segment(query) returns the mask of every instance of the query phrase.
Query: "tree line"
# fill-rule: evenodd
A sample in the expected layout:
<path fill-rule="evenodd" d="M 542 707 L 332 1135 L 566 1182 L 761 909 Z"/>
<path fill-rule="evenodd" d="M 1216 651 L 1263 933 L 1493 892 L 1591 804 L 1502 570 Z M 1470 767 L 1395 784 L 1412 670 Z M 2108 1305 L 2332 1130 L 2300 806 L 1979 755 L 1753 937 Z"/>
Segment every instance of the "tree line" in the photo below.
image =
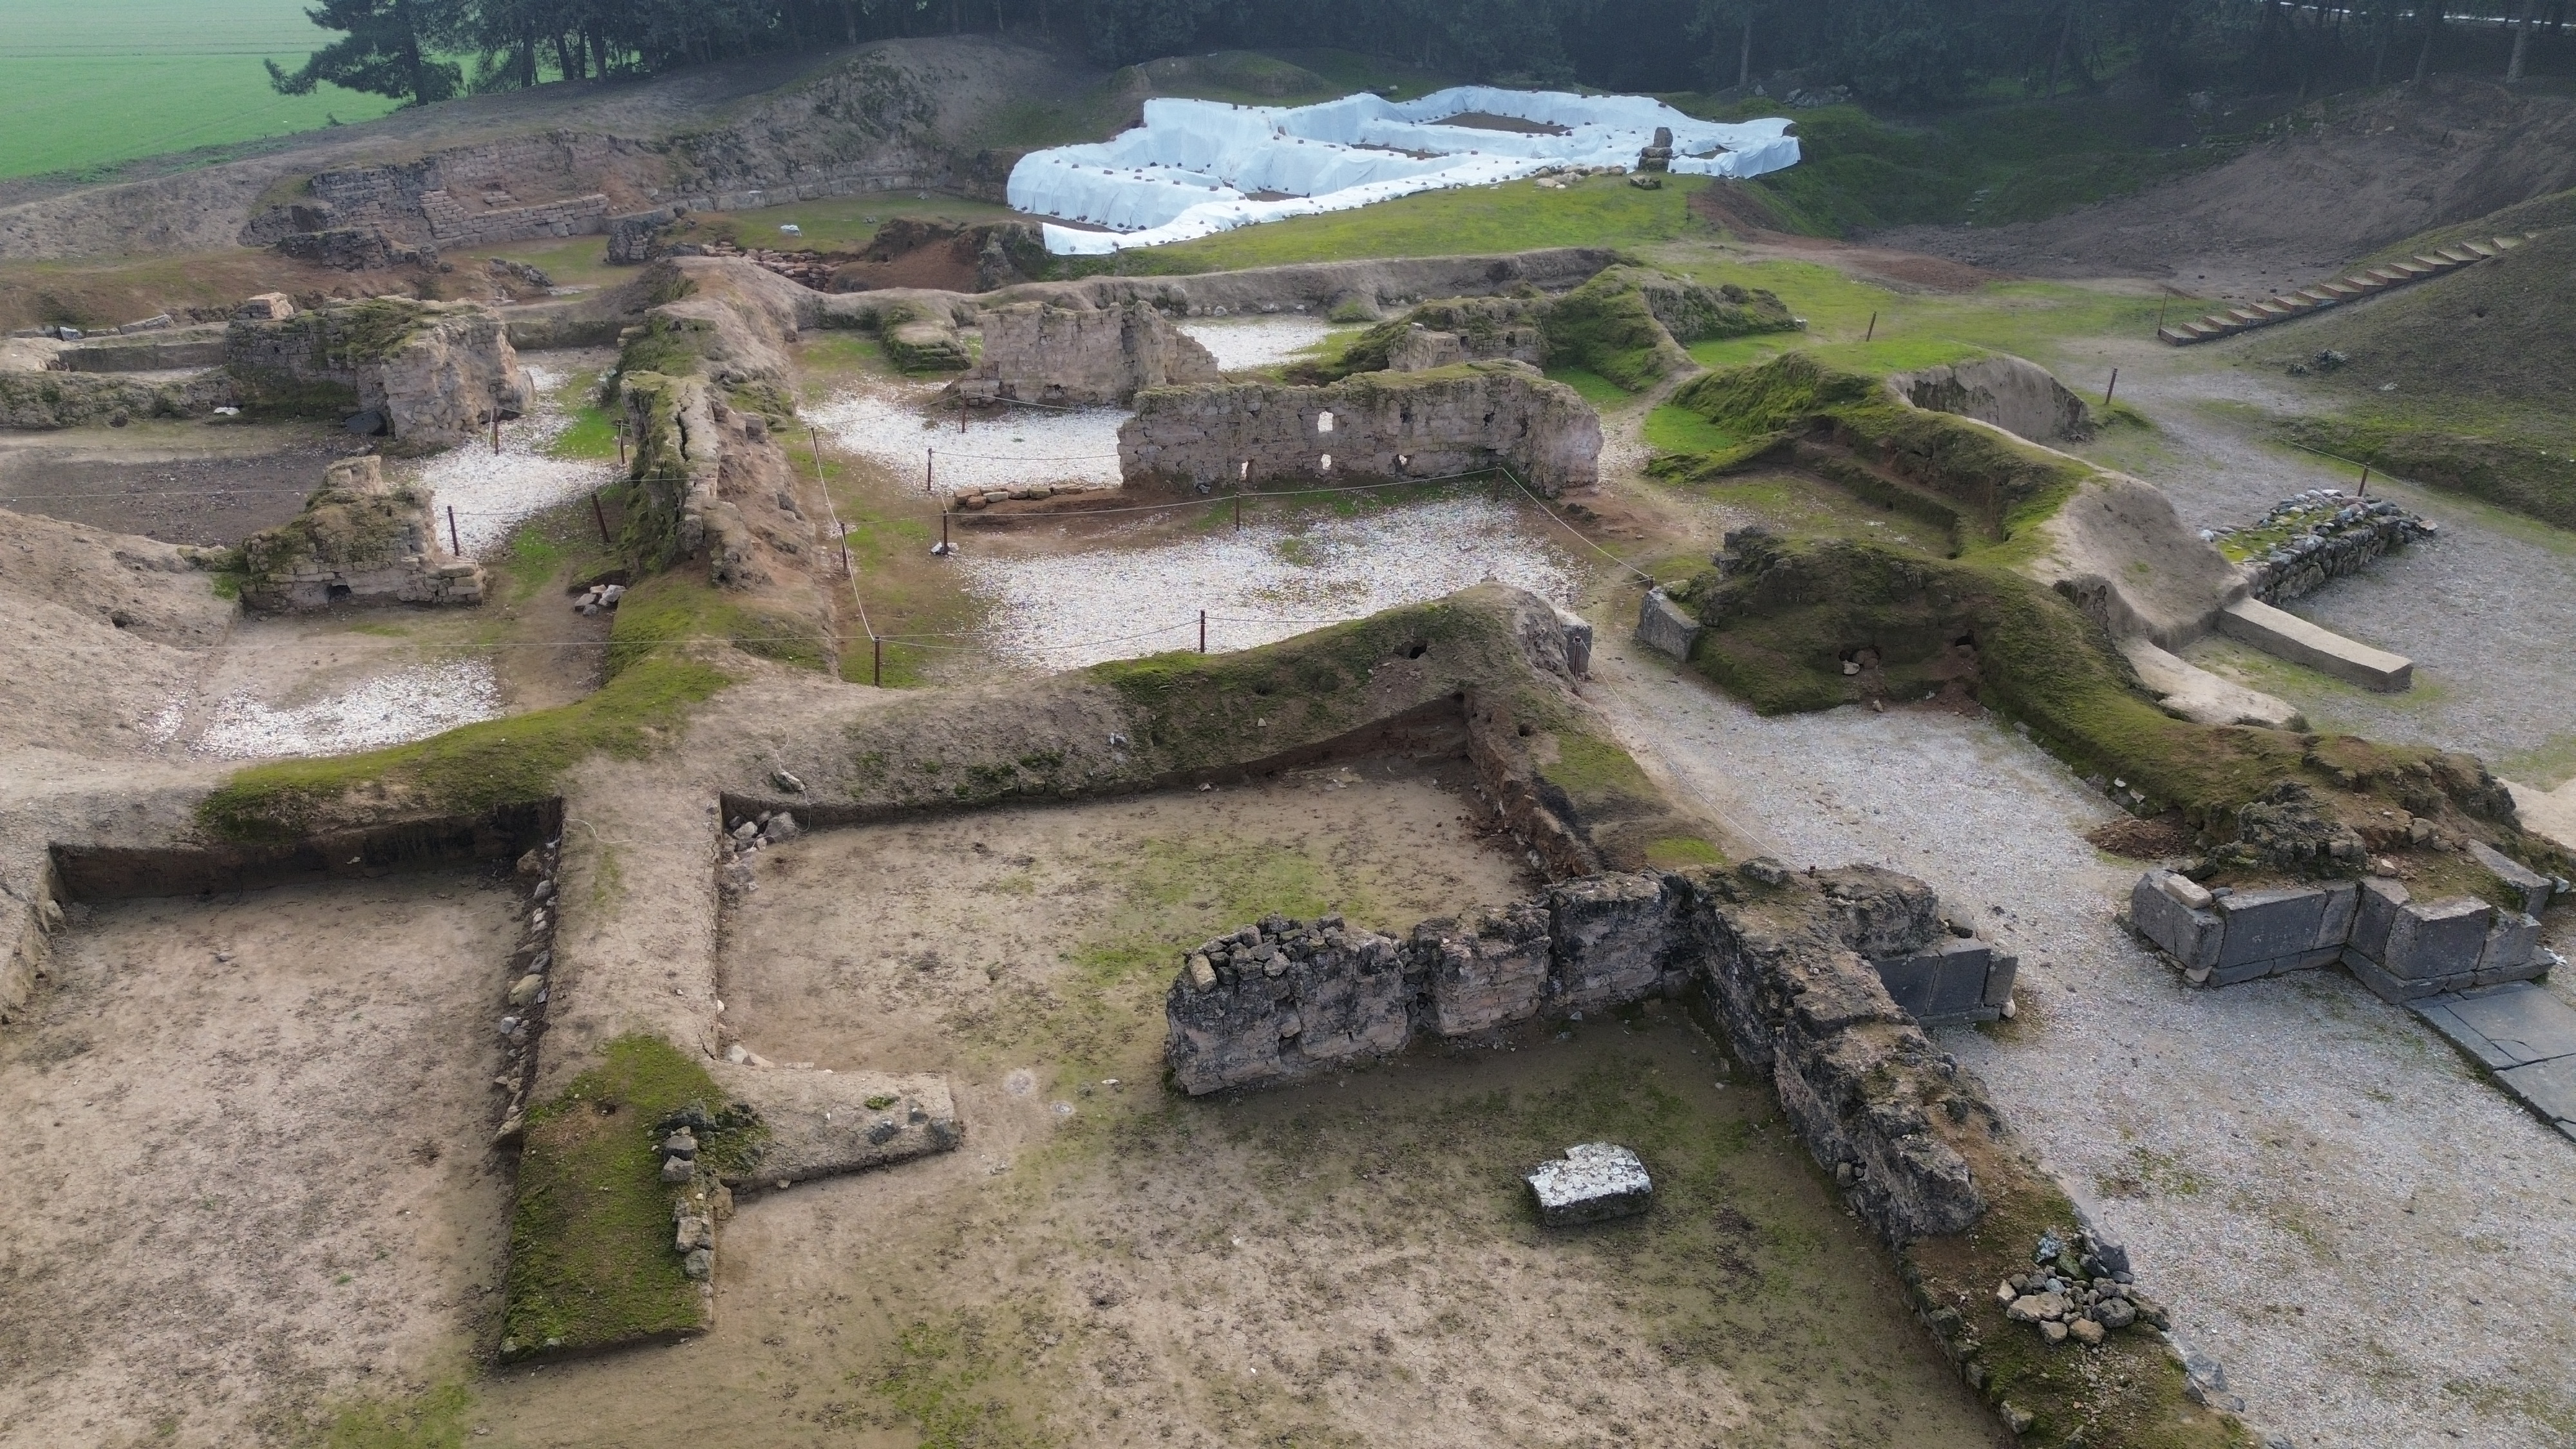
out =
<path fill-rule="evenodd" d="M 1789 76 L 1809 88 L 1839 85 L 1870 101 L 1907 108 L 2093 86 L 2132 66 L 2168 93 L 2207 88 L 2316 91 L 2471 66 L 2518 80 L 2531 67 L 2568 68 L 2567 0 L 1805 0 L 324 0 L 307 15 L 338 38 L 291 72 L 269 62 L 274 87 L 298 95 L 324 82 L 419 103 L 561 80 L 630 76 L 769 51 L 797 52 L 893 37 L 975 32 L 1074 44 L 1109 66 L 1223 47 L 1332 46 L 1482 81 L 1519 85 L 1583 84 L 1622 91 L 1727 91 Z"/>

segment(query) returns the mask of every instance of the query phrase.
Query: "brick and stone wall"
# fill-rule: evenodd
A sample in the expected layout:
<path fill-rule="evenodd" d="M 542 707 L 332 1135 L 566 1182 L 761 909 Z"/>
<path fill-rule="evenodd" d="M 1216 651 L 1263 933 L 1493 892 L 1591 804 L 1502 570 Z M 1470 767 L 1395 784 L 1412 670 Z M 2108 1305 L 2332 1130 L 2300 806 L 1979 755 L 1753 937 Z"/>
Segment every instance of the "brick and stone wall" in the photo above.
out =
<path fill-rule="evenodd" d="M 241 548 L 246 573 L 241 596 L 249 608 L 274 611 L 314 611 L 332 607 L 394 604 L 471 605 L 483 601 L 485 580 L 479 564 L 450 555 L 432 514 L 427 494 L 411 487 L 388 487 L 377 457 L 368 455 L 331 464 L 324 484 L 296 519 L 248 537 Z"/>
<path fill-rule="evenodd" d="M 1899 979 L 1918 1000 L 1958 1006 L 1970 1017 L 2009 997 L 2014 962 L 1951 932 L 1930 889 L 1916 880 L 1868 867 L 1796 875 L 1768 860 L 1739 870 L 1610 874 L 1559 881 L 1536 898 L 1420 925 L 1401 939 L 1361 929 L 1334 915 L 1308 922 L 1272 917 L 1189 951 L 1167 996 L 1167 1058 L 1177 1083 L 1191 1095 L 1289 1081 L 1402 1049 L 1417 1035 L 1471 1037 L 1544 1017 L 1597 1013 L 1648 998 L 1698 995 L 1738 1059 L 1770 1076 L 1810 1151 L 1852 1189 L 1854 1204 L 1892 1241 L 1963 1230 L 1985 1207 L 1962 1156 L 1930 1130 L 1936 1108 L 1954 1125 L 1993 1116 L 1888 988 Z M 1914 983 L 1929 961 L 1967 984 Z"/>
<path fill-rule="evenodd" d="M 1508 465 L 1534 488 L 1551 495 L 1596 484 L 1602 436 L 1598 414 L 1573 390 L 1517 363 L 1485 362 L 1409 374 L 1369 373 L 1323 387 L 1252 383 L 1149 389 L 1136 394 L 1136 415 L 1120 428 L 1121 469 L 1127 486 L 1204 492 L 1347 479 L 1439 478 Z"/>
<path fill-rule="evenodd" d="M 476 303 L 436 304 L 377 298 L 304 312 L 282 319 L 237 318 L 226 330 L 224 364 L 244 393 L 317 411 L 324 402 L 346 403 L 350 412 L 374 414 L 375 428 L 410 446 L 451 447 L 478 437 L 495 417 L 519 417 L 531 404 L 531 393 L 500 317 Z"/>

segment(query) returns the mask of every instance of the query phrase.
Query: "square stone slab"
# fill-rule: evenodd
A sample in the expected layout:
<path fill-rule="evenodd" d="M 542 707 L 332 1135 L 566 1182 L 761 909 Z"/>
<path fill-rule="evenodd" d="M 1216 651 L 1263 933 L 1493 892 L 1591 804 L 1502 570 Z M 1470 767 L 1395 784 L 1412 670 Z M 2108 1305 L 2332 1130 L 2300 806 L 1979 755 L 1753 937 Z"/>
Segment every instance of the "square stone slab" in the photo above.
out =
<path fill-rule="evenodd" d="M 1634 1151 L 1609 1143 L 1590 1143 L 1568 1148 L 1562 1159 L 1545 1163 L 1526 1176 L 1538 1204 L 1543 1222 L 1555 1226 L 1595 1222 L 1644 1213 L 1651 1202 L 1652 1182 Z"/>
<path fill-rule="evenodd" d="M 2576 1011 L 2543 987 L 2524 982 L 2464 993 L 2435 996 L 2415 1004 L 2413 1009 L 2448 1039 L 2491 1070 L 2499 1071 L 2562 1058 L 2576 1057 Z"/>
<path fill-rule="evenodd" d="M 2495 1077 L 2512 1095 L 2572 1138 L 2576 1138 L 2576 1055 L 2562 1057 L 2498 1072 Z"/>

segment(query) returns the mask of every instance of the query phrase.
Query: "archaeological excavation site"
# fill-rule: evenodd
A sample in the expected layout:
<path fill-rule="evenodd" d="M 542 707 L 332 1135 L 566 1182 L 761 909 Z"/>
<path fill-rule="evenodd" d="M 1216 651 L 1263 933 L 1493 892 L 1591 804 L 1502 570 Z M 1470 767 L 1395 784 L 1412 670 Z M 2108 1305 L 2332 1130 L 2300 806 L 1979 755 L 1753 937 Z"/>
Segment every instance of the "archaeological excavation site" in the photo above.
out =
<path fill-rule="evenodd" d="M 0 1445 L 802 1449 L 2045 1446 L 2049 1449 L 2546 1449 L 2576 1437 L 2576 309 L 2576 46 L 2561 6 L 1812 6 L 1813 15 L 1688 0 L 913 7 L 718 0 L 697 8 L 209 2 L 245 53 L 162 60 L 168 84 L 0 140 L 0 1089 L 28 1185 L 0 1279 Z M 133 54 L 136 22 L 43 2 L 28 57 Z"/>

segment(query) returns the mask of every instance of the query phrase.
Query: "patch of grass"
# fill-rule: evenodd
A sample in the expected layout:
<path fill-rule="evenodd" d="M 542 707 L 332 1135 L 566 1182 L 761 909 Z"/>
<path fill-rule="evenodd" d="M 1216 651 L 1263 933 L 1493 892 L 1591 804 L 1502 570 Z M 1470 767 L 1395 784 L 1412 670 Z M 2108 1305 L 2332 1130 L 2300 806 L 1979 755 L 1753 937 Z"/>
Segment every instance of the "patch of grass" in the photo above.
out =
<path fill-rule="evenodd" d="M 1723 452 L 1734 448 L 1741 440 L 1724 427 L 1693 411 L 1667 404 L 1654 408 L 1643 421 L 1643 436 L 1650 447 L 1661 453 L 1691 454 Z"/>
<path fill-rule="evenodd" d="M 1647 843 L 1644 853 L 1647 864 L 1656 869 L 1685 869 L 1703 866 L 1724 866 L 1728 858 L 1714 844 L 1694 836 L 1670 836 L 1657 838 Z"/>
<path fill-rule="evenodd" d="M 1546 376 L 1571 387 L 1597 409 L 1612 407 L 1625 402 L 1633 395 L 1628 389 L 1600 374 L 1578 366 L 1562 365 L 1547 369 Z"/>
<path fill-rule="evenodd" d="M 597 1065 L 576 1078 L 558 1098 L 530 1109 L 512 1223 L 502 1329 L 504 1358 L 597 1348 L 699 1331 L 707 1321 L 698 1285 L 687 1277 L 673 1243 L 673 1206 L 679 1189 L 661 1182 L 657 1122 L 692 1105 L 720 1117 L 729 1104 L 701 1062 L 658 1037 L 638 1034 L 610 1041 Z M 757 1149 L 756 1130 L 716 1128 L 699 1132 L 703 1170 L 719 1172 Z"/>
<path fill-rule="evenodd" d="M 514 601 L 523 601 L 553 577 L 567 555 L 566 550 L 537 527 L 527 525 L 514 533 L 511 539 L 506 567 Z"/>
<path fill-rule="evenodd" d="M 2476 432 L 2474 413 L 2439 416 L 2439 408 L 2373 408 L 2342 415 L 2291 419 L 2279 425 L 2279 435 L 2300 446 L 2369 465 L 2380 472 L 2477 499 L 2565 529 L 2576 529 L 2576 437 L 2565 434 L 2563 418 L 2543 431 L 2506 418 L 2489 423 L 2493 431 Z"/>
<path fill-rule="evenodd" d="M 327 1421 L 312 1442 L 314 1449 L 464 1449 L 471 1433 L 467 1418 L 475 1400 L 463 1384 L 449 1383 L 435 1386 L 416 1396 L 396 1401 L 367 1401 L 329 1410 Z"/>
<path fill-rule="evenodd" d="M 582 403 L 573 409 L 573 422 L 547 448 L 549 456 L 568 459 L 602 461 L 615 459 L 619 453 L 616 414 L 596 399 Z M 571 386 L 587 397 L 591 389 L 578 381 Z"/>
<path fill-rule="evenodd" d="M 271 761 L 240 770 L 198 804 L 197 819 L 218 839 L 279 842 L 304 836 L 346 817 L 381 819 L 388 806 L 432 816 L 480 814 L 498 806 L 535 802 L 553 796 L 560 773 L 596 752 L 637 758 L 650 753 L 684 723 L 689 707 L 712 696 L 731 681 L 718 668 L 669 647 L 675 636 L 645 636 L 656 615 L 648 608 L 633 625 L 622 606 L 612 632 L 610 676 L 599 691 L 571 705 L 470 725 L 411 743 L 342 757 Z M 665 609 L 659 617 L 666 624 L 676 613 Z"/>
<path fill-rule="evenodd" d="M 610 644 L 608 667 L 614 672 L 672 646 L 703 640 L 721 640 L 749 654 L 816 671 L 828 670 L 832 663 L 831 641 L 813 620 L 737 602 L 702 580 L 674 572 L 653 575 L 631 586 L 620 601 Z"/>
<path fill-rule="evenodd" d="M 823 199 L 731 213 L 709 212 L 693 214 L 700 233 L 736 238 L 742 244 L 794 250 L 808 249 L 829 252 L 864 251 L 884 223 L 900 216 L 944 220 L 972 225 L 1009 220 L 1017 215 L 1006 206 L 935 193 L 925 195 L 908 191 Z M 777 228 L 790 223 L 801 228 L 800 236 L 783 236 Z M 682 240 L 692 239 L 697 233 L 682 231 Z"/>
<path fill-rule="evenodd" d="M 934 1322 L 915 1322 L 896 1336 L 893 1363 L 869 1384 L 869 1390 L 916 1424 L 921 1449 L 1039 1449 L 1052 1442 L 1026 1423 L 1006 1392 L 1027 1369 L 1028 1355 L 1009 1351 L 1000 1340 L 1010 1331 L 993 1311 L 969 1311 Z"/>
<path fill-rule="evenodd" d="M 1688 197 L 1706 182 L 1700 178 L 1672 178 L 1661 191 L 1641 191 L 1614 177 L 1598 177 L 1556 191 L 1521 182 L 1423 193 L 1350 211 L 1265 223 L 1190 242 L 1087 260 L 1071 272 L 1139 275 L 1192 273 L 1364 256 L 1398 257 L 1496 253 L 1565 246 L 1620 247 L 1673 240 L 1705 228 L 1688 210 Z"/>

